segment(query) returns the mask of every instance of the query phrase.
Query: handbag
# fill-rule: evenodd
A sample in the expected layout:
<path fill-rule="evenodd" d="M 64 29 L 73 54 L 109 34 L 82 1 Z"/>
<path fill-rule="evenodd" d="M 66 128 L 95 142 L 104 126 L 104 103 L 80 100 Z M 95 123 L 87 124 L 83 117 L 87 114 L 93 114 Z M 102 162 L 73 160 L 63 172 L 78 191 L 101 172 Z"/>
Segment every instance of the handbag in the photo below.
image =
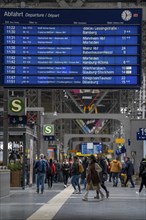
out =
<path fill-rule="evenodd" d="M 103 181 L 107 181 L 108 177 L 107 173 L 102 173 L 102 179 Z"/>
<path fill-rule="evenodd" d="M 79 173 L 83 173 L 84 171 L 83 165 L 81 164 L 79 164 Z"/>

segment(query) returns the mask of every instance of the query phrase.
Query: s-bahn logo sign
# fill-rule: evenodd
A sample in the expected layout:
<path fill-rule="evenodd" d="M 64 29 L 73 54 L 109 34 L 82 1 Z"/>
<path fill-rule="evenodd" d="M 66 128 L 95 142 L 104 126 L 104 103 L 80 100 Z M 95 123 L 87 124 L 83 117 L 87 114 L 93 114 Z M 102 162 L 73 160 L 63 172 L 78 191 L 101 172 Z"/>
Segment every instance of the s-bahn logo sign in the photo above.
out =
<path fill-rule="evenodd" d="M 50 136 L 54 135 L 54 125 L 52 124 L 47 124 L 43 125 L 43 135 L 46 136 Z"/>
<path fill-rule="evenodd" d="M 8 106 L 8 114 L 11 115 L 15 115 L 22 116 L 26 114 L 25 109 L 25 97 L 9 97 Z"/>

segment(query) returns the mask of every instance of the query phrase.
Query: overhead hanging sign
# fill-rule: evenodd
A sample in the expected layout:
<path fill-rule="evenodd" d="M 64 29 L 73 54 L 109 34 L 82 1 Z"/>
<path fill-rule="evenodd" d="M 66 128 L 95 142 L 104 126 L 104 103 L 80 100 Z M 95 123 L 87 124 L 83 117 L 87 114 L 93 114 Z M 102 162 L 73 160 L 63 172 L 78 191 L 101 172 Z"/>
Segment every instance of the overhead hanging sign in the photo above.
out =
<path fill-rule="evenodd" d="M 125 143 L 125 139 L 123 138 L 116 138 L 115 141 L 116 144 L 124 144 Z"/>
<path fill-rule="evenodd" d="M 141 57 L 142 15 L 142 9 L 135 8 L 133 9 L 42 9 L 2 8 L 0 11 L 0 22 L 2 33 L 0 37 L 1 46 L 0 51 L 0 61 L 1 84 L 5 87 L 38 87 L 42 88 L 46 87 L 53 88 L 104 88 L 136 88 L 140 87 L 141 81 Z"/>
<path fill-rule="evenodd" d="M 146 140 L 146 128 L 139 128 L 139 131 L 137 133 L 137 140 Z"/>
<path fill-rule="evenodd" d="M 25 97 L 9 97 L 8 100 L 8 114 L 12 116 L 13 115 L 18 116 L 22 116 L 26 115 L 26 101 Z"/>
<path fill-rule="evenodd" d="M 18 124 L 16 125 L 21 124 L 26 125 L 27 123 L 27 116 L 9 116 L 9 123 L 15 125 L 13 124 Z"/>
<path fill-rule="evenodd" d="M 43 125 L 43 135 L 46 136 L 54 136 L 54 124 L 47 124 Z"/>

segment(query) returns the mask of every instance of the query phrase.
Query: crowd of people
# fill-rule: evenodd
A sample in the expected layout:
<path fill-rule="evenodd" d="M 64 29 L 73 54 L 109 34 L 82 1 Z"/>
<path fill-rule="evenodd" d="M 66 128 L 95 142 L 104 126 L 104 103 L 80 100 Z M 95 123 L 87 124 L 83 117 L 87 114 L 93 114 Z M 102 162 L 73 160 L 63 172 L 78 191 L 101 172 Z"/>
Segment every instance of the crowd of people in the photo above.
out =
<path fill-rule="evenodd" d="M 71 163 L 68 162 L 66 158 L 65 158 L 63 162 L 61 163 L 57 160 L 52 160 L 52 158 L 48 160 L 46 158 L 44 155 L 45 154 L 40 154 L 40 159 L 35 162 L 34 167 L 35 172 L 37 175 L 37 193 L 39 193 L 40 189 L 39 189 L 41 186 L 41 193 L 45 192 L 44 191 L 44 184 L 46 183 L 48 184 L 48 188 L 52 188 L 53 187 L 53 183 L 62 182 L 63 180 L 64 184 L 65 189 L 66 188 L 68 184 L 68 180 L 71 175 Z"/>
<path fill-rule="evenodd" d="M 114 188 L 119 185 L 119 180 L 122 187 L 127 187 L 129 182 L 131 183 L 131 188 L 135 188 L 135 184 L 133 180 L 134 171 L 134 167 L 129 157 L 126 157 L 125 160 L 121 162 L 119 158 L 117 157 L 111 161 L 105 157 L 101 153 L 96 155 L 92 155 L 88 157 L 79 158 L 75 155 L 74 157 L 69 159 L 65 158 L 62 163 L 56 160 L 51 159 L 47 160 L 43 153 L 41 154 L 39 160 L 35 163 L 34 167 L 37 175 L 37 193 L 41 192 L 42 194 L 44 191 L 44 186 L 45 182 L 48 183 L 48 188 L 52 188 L 54 182 L 63 182 L 65 189 L 68 185 L 68 181 L 71 177 L 71 183 L 74 190 L 74 194 L 82 194 L 81 186 L 82 184 L 85 191 L 83 198 L 83 202 L 88 200 L 88 196 L 90 189 L 95 190 L 96 193 L 94 197 L 96 199 L 103 199 L 104 197 L 109 198 L 109 191 L 106 185 L 106 181 L 112 182 Z M 140 164 L 139 171 L 139 176 L 141 180 L 139 191 L 137 193 L 141 192 L 144 185 L 146 188 L 146 159 L 143 158 Z M 104 190 L 105 194 L 101 191 Z"/>

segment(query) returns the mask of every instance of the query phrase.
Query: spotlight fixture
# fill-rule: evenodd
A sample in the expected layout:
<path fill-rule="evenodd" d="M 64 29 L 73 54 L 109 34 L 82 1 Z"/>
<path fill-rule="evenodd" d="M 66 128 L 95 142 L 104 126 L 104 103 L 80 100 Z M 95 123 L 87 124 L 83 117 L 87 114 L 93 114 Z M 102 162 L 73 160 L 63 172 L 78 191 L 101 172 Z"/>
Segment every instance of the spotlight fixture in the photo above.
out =
<path fill-rule="evenodd" d="M 57 111 L 54 111 L 53 116 L 57 116 Z"/>
<path fill-rule="evenodd" d="M 64 98 L 68 99 L 68 94 L 67 96 L 66 91 L 64 94 Z"/>

